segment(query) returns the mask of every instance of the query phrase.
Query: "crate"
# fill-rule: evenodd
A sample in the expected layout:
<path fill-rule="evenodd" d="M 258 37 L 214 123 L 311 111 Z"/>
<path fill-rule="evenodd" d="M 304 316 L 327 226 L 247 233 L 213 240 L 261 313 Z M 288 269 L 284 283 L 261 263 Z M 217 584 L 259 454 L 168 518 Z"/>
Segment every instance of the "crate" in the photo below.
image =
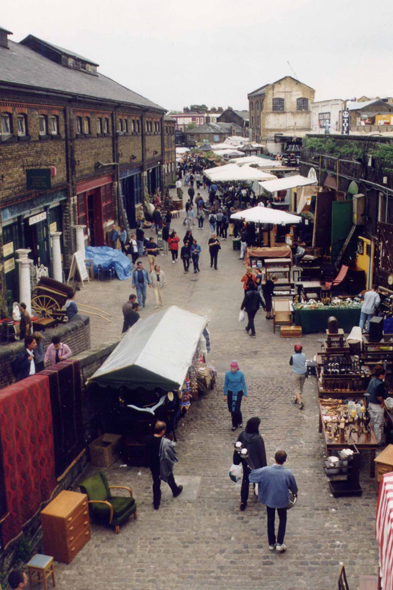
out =
<path fill-rule="evenodd" d="M 98 466 L 109 467 L 118 460 L 119 456 L 120 443 L 122 438 L 121 435 L 107 433 L 93 441 L 89 446 L 91 464 Z"/>
<path fill-rule="evenodd" d="M 302 337 L 302 327 L 300 326 L 281 326 L 280 331 L 280 336 L 283 338 L 297 338 Z"/>

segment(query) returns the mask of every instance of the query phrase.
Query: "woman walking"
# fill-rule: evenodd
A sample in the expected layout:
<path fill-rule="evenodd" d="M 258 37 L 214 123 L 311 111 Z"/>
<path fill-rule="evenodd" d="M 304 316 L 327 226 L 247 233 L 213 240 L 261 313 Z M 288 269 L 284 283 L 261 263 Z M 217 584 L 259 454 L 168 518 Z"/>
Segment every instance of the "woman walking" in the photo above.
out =
<path fill-rule="evenodd" d="M 249 495 L 249 475 L 251 470 L 261 468 L 267 466 L 266 453 L 264 441 L 259 432 L 259 428 L 261 420 L 257 417 L 252 417 L 247 422 L 246 429 L 240 434 L 237 440 L 242 443 L 243 448 L 246 448 L 248 452 L 248 461 L 242 459 L 237 451 L 234 451 L 233 462 L 236 465 L 242 464 L 243 468 L 243 476 L 241 490 L 241 499 L 240 510 L 243 511 L 246 509 Z"/>
<path fill-rule="evenodd" d="M 135 234 L 131 234 L 130 238 L 129 243 L 128 253 L 132 256 L 132 262 L 134 265 L 139 255 L 138 248 L 138 246 Z"/>
<path fill-rule="evenodd" d="M 293 375 L 294 373 L 295 396 L 293 400 L 295 404 L 299 403 L 299 410 L 303 410 L 304 406 L 301 398 L 307 373 L 306 360 L 306 355 L 302 351 L 302 344 L 295 344 L 294 349 L 294 353 L 291 357 L 289 363 L 292 367 Z"/>
<path fill-rule="evenodd" d="M 178 252 L 180 239 L 177 235 L 175 231 L 173 231 L 168 240 L 168 242 L 172 257 L 172 261 L 173 265 L 176 261 L 177 263 L 178 256 Z"/>
<path fill-rule="evenodd" d="M 199 272 L 200 271 L 199 266 L 199 257 L 201 253 L 201 247 L 194 238 L 190 251 L 194 268 L 194 272 L 195 274 Z"/>
<path fill-rule="evenodd" d="M 209 221 L 211 233 L 213 234 L 215 233 L 216 221 L 216 214 L 215 216 L 214 208 L 212 208 L 209 217 Z"/>
<path fill-rule="evenodd" d="M 199 207 L 197 215 L 198 221 L 198 229 L 203 229 L 204 222 L 205 216 L 204 210 L 202 205 L 202 207 Z"/>
<path fill-rule="evenodd" d="M 278 277 L 274 275 L 268 280 L 265 283 L 262 287 L 262 291 L 266 306 L 266 319 L 273 319 L 272 312 L 272 298 L 276 281 L 278 280 Z"/>
<path fill-rule="evenodd" d="M 242 426 L 242 419 L 241 406 L 242 398 L 247 399 L 247 389 L 244 374 L 240 371 L 238 363 L 236 361 L 232 361 L 230 365 L 230 371 L 226 372 L 224 386 L 224 400 L 228 405 L 228 409 L 231 414 L 232 422 L 232 426 L 231 430 L 234 431 L 240 426 Z"/>
<path fill-rule="evenodd" d="M 166 278 L 165 273 L 161 270 L 159 265 L 155 265 L 153 270 L 150 274 L 150 279 L 152 287 L 154 291 L 156 302 L 156 310 L 159 306 L 163 306 L 162 291 L 166 285 Z"/>

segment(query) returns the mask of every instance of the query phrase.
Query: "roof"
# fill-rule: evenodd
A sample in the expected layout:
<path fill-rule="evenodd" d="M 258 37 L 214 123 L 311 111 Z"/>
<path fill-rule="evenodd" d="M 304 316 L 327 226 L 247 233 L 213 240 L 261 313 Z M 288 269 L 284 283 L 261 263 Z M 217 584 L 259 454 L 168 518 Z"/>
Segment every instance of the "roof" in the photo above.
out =
<path fill-rule="evenodd" d="M 76 95 L 80 97 L 88 97 L 105 100 L 158 109 L 163 112 L 163 108 L 102 74 L 92 75 L 60 65 L 48 59 L 24 45 L 9 40 L 9 49 L 0 47 L 0 85 L 7 84 L 20 87 L 25 87 L 62 93 L 69 95 Z"/>
<path fill-rule="evenodd" d="M 2 27 L 0 27 L 0 31 L 5 32 L 7 34 L 13 35 L 11 34 L 14 34 L 10 31 Z"/>
<path fill-rule="evenodd" d="M 98 66 L 99 64 L 74 52 L 63 48 L 43 40 L 35 36 L 30 34 L 21 41 L 20 43 L 28 46 L 28 43 L 32 40 L 36 41 L 40 44 L 50 48 L 60 54 L 64 54 L 70 57 L 76 58 L 86 62 L 90 64 Z"/>
<path fill-rule="evenodd" d="M 385 106 L 389 106 L 389 103 L 387 103 L 379 99 L 368 100 L 370 101 L 357 102 L 353 101 L 347 102 L 347 110 L 362 110 L 372 105 L 376 105 L 376 104 Z"/>
<path fill-rule="evenodd" d="M 223 123 L 206 123 L 194 128 L 187 131 L 188 134 L 214 134 L 231 133 L 233 129 L 238 130 L 236 131 L 243 132 L 240 126 L 236 124 L 232 123 Z"/>
<path fill-rule="evenodd" d="M 231 215 L 231 219 L 239 219 L 247 222 L 260 223 L 269 223 L 275 225 L 285 225 L 290 224 L 299 223 L 303 220 L 300 216 L 294 215 L 277 209 L 265 207 L 261 203 L 258 206 L 235 213 Z M 258 183 L 262 185 L 265 183 Z"/>
<path fill-rule="evenodd" d="M 296 79 L 291 76 L 285 76 L 280 79 L 270 84 L 267 84 L 256 90 L 248 94 L 248 98 L 250 98 L 264 94 L 265 94 L 265 92 L 268 87 L 278 83 L 287 78 L 290 78 L 296 82 L 305 86 L 306 86 L 312 90 L 314 90 L 313 88 Z"/>
<path fill-rule="evenodd" d="M 317 180 L 315 180 L 298 175 L 294 175 L 283 178 L 261 183 L 260 182 L 260 186 L 265 190 L 269 192 L 276 192 L 282 190 L 287 190 L 291 188 L 297 188 L 295 187 L 317 184 Z"/>
<path fill-rule="evenodd" d="M 249 120 L 249 112 L 248 110 L 244 110 L 240 111 L 236 110 L 234 112 L 239 116 L 243 118 L 245 120 Z"/>
<path fill-rule="evenodd" d="M 120 387 L 124 385 L 132 390 L 141 387 L 150 390 L 158 387 L 166 391 L 172 391 L 180 388 L 183 384 L 190 366 L 201 335 L 209 320 L 204 316 L 186 311 L 175 306 L 171 306 L 138 321 L 128 330 L 116 348 L 90 379 L 103 386 Z"/>

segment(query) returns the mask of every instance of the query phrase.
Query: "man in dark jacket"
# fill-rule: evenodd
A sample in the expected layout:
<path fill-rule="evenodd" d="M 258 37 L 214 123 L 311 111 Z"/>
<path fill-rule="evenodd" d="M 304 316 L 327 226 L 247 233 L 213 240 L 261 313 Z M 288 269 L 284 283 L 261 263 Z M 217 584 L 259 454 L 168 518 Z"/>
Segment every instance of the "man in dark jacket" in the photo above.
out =
<path fill-rule="evenodd" d="M 236 466 L 242 463 L 243 467 L 243 475 L 241 491 L 241 498 L 240 511 L 246 510 L 249 493 L 249 475 L 252 469 L 258 469 L 267 465 L 265 445 L 262 437 L 259 432 L 259 427 L 261 420 L 257 417 L 253 417 L 248 420 L 245 430 L 239 434 L 238 441 L 242 443 L 242 448 L 246 448 L 248 452 L 247 460 L 242 458 L 236 450 L 234 451 L 233 462 Z"/>
<path fill-rule="evenodd" d="M 36 373 L 33 350 L 37 347 L 37 343 L 35 339 L 31 336 L 27 336 L 24 340 L 24 347 L 23 351 L 19 353 L 15 361 L 15 371 L 18 381 L 26 378 Z"/>
<path fill-rule="evenodd" d="M 126 331 L 134 325 L 140 318 L 140 316 L 138 312 L 139 310 L 139 303 L 135 301 L 132 305 L 132 309 L 127 312 L 124 316 L 123 328 L 122 333 L 126 332 Z"/>
<path fill-rule="evenodd" d="M 19 308 L 21 313 L 20 328 L 20 339 L 23 340 L 26 336 L 30 335 L 31 331 L 32 324 L 30 314 L 28 313 L 26 304 L 22 302 L 22 303 L 19 304 Z"/>
<path fill-rule="evenodd" d="M 193 199 L 195 194 L 195 191 L 193 187 L 191 186 L 188 190 L 188 196 L 189 194 L 191 204 L 193 203 Z"/>
<path fill-rule="evenodd" d="M 245 329 L 247 333 L 251 330 L 250 336 L 255 337 L 255 330 L 254 319 L 257 312 L 261 305 L 265 309 L 265 305 L 259 293 L 253 284 L 250 285 L 250 290 L 246 291 L 241 307 L 241 311 L 245 309 L 248 317 L 248 323 Z"/>

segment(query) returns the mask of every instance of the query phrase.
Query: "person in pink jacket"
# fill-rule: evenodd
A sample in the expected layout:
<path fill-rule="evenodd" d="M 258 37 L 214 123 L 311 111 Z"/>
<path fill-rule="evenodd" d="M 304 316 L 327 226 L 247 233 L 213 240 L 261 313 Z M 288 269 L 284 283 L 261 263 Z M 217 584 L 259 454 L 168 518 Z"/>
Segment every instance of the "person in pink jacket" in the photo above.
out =
<path fill-rule="evenodd" d="M 45 365 L 54 365 L 58 363 L 71 357 L 72 352 L 70 348 L 65 344 L 61 342 L 59 336 L 53 336 L 52 342 L 47 349 L 44 360 Z"/>

